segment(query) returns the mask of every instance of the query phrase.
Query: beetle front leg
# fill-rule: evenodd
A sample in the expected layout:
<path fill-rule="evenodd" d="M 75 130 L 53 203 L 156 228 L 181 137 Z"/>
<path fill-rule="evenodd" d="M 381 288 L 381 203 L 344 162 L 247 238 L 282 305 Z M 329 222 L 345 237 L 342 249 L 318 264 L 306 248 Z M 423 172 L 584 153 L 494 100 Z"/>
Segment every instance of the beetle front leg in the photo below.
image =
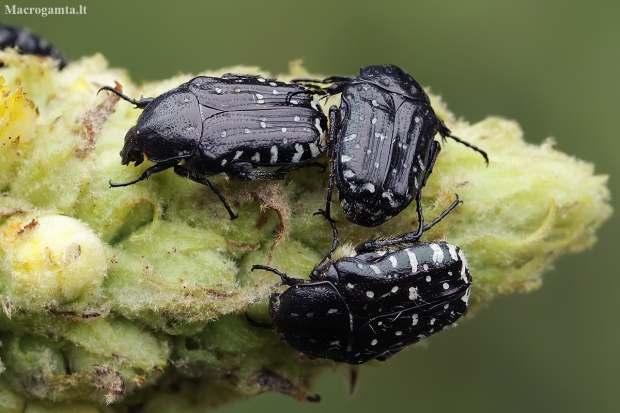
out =
<path fill-rule="evenodd" d="M 251 267 L 251 271 L 258 269 L 260 269 L 272 272 L 278 275 L 281 279 L 283 285 L 287 285 L 289 286 L 306 282 L 307 281 L 303 279 L 291 278 L 287 274 L 280 271 L 274 268 L 266 266 L 260 265 L 254 265 Z"/>
<path fill-rule="evenodd" d="M 118 96 L 124 100 L 134 104 L 136 108 L 143 109 L 155 98 L 147 98 L 141 97 L 140 100 L 136 100 L 129 97 L 118 90 L 110 86 L 104 86 L 96 93 L 98 94 L 102 90 L 110 91 Z"/>
<path fill-rule="evenodd" d="M 231 220 L 238 218 L 238 214 L 234 213 L 225 198 L 217 188 L 203 175 L 198 174 L 194 171 L 186 166 L 180 166 L 178 165 L 174 167 L 174 172 L 178 175 L 189 179 L 193 181 L 209 187 L 218 197 L 228 212 Z"/>
<path fill-rule="evenodd" d="M 111 188 L 119 187 L 128 186 L 149 178 L 152 174 L 158 173 L 175 166 L 179 162 L 175 160 L 176 161 L 165 163 L 160 163 L 148 168 L 137 178 L 133 180 L 127 182 L 121 183 L 113 183 L 109 180 L 109 184 Z"/>

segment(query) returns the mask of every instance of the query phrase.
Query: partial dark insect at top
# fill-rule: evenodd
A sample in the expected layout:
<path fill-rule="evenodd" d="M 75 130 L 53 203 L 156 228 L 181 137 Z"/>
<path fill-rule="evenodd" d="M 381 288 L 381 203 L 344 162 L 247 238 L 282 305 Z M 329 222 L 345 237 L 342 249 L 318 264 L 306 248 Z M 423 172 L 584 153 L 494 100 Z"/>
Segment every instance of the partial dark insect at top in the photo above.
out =
<path fill-rule="evenodd" d="M 237 218 L 220 192 L 212 185 L 207 176 L 223 173 L 236 180 L 283 179 L 288 172 L 310 166 L 322 166 L 313 161 L 325 151 L 327 120 L 315 98 L 316 93 L 307 87 L 249 75 L 226 74 L 220 78 L 203 76 L 197 77 L 155 98 L 132 99 L 111 87 L 102 87 L 144 110 L 133 127 L 126 134 L 124 147 L 120 153 L 123 166 L 133 162 L 136 166 L 147 160 L 154 162 L 140 177 L 128 182 L 110 185 L 114 187 L 130 185 L 148 178 L 152 174 L 173 168 L 175 173 L 210 187 L 225 206 L 232 219 Z"/>
<path fill-rule="evenodd" d="M 472 280 L 463 251 L 458 247 L 443 241 L 419 243 L 417 233 L 404 234 L 398 237 L 399 243 L 388 242 L 389 246 L 368 250 L 371 240 L 340 259 L 331 259 L 337 244 L 337 232 L 333 220 L 334 248 L 312 272 L 309 280 L 293 278 L 271 267 L 256 265 L 252 269 L 264 269 L 278 274 L 288 289 L 271 297 L 270 312 L 274 327 L 291 346 L 310 356 L 353 364 L 361 364 L 373 359 L 383 361 L 404 348 L 450 326 L 466 313 Z M 427 231 L 457 205 L 458 200 L 439 217 L 422 230 Z M 265 326 L 249 320 L 256 326 Z"/>
<path fill-rule="evenodd" d="M 418 203 L 419 229 L 424 227 L 420 205 L 421 192 L 431 172 L 441 148 L 434 136 L 438 133 L 444 138 L 449 137 L 479 152 L 488 163 L 487 153 L 454 136 L 432 109 L 429 98 L 420 85 L 408 74 L 394 65 L 378 65 L 361 68 L 359 76 L 334 76 L 322 80 L 302 79 L 294 80 L 300 83 L 318 82 L 332 84 L 321 89 L 328 96 L 341 93 L 341 104 L 330 108 L 329 152 L 330 160 L 330 178 L 325 215 L 329 220 L 332 187 L 337 186 L 342 207 L 348 220 L 357 224 L 370 227 L 384 223 L 401 212 L 415 199 Z"/>
<path fill-rule="evenodd" d="M 44 39 L 32 33 L 26 29 L 18 28 L 0 23 L 0 49 L 12 47 L 16 47 L 20 54 L 30 54 L 40 56 L 49 56 L 59 61 L 59 69 L 63 68 L 68 64 L 68 60 L 62 52 Z"/>

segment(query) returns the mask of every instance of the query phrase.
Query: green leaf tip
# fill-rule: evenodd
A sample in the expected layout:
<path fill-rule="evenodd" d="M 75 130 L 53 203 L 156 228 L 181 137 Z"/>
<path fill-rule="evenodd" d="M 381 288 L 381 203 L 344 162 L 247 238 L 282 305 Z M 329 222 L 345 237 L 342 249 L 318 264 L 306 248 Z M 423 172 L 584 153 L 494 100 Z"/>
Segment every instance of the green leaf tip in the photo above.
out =
<path fill-rule="evenodd" d="M 0 296 L 3 310 L 0 315 L 0 411 L 67 412 L 124 412 L 130 406 L 141 406 L 153 413 L 173 405 L 178 412 L 196 412 L 266 391 L 279 391 L 304 400 L 319 373 L 334 364 L 324 360 L 312 360 L 293 349 L 273 331 L 250 326 L 244 314 L 268 324 L 268 296 L 279 288 L 276 275 L 250 269 L 253 264 L 271 265 L 295 277 L 306 277 L 331 246 L 331 229 L 315 212 L 324 206 L 328 174 L 315 167 L 293 173 L 281 182 L 235 182 L 219 176 L 212 179 L 239 215 L 233 222 L 210 190 L 166 171 L 144 182 L 124 188 L 109 189 L 108 181 L 124 181 L 137 177 L 147 166 L 123 167 L 118 154 L 126 132 L 135 123 L 140 111 L 97 89 L 118 81 L 128 96 L 156 96 L 192 78 L 185 75 L 136 87 L 123 70 L 109 69 L 103 56 L 86 57 L 58 72 L 50 59 L 0 52 L 1 67 L 0 144 Z M 539 288 L 543 273 L 563 252 L 578 252 L 595 244 L 597 228 L 612 214 L 606 176 L 594 175 L 594 166 L 556 151 L 550 139 L 537 146 L 525 142 L 517 122 L 491 117 L 473 125 L 455 118 L 438 98 L 432 95 L 434 108 L 455 135 L 487 151 L 491 162 L 486 166 L 480 155 L 453 141 L 442 142 L 442 151 L 424 190 L 423 205 L 426 218 L 438 216 L 458 196 L 464 202 L 424 236 L 424 240 L 445 239 L 466 251 L 474 283 L 470 301 L 475 308 L 496 295 Z M 342 241 L 354 244 L 377 237 L 404 233 L 416 229 L 416 215 L 413 206 L 378 228 L 361 228 L 348 223 L 334 203 Z M 228 72 L 270 75 L 252 67 L 235 67 L 200 74 L 214 76 Z M 277 78 L 312 77 L 298 62 L 291 63 L 291 72 Z"/>

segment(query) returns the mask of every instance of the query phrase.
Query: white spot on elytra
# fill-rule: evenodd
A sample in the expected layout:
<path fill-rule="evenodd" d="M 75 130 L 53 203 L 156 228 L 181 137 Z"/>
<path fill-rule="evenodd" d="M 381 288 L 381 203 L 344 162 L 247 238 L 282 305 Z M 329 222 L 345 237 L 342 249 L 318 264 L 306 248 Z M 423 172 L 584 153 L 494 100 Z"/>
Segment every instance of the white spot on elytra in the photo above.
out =
<path fill-rule="evenodd" d="M 295 144 L 296 153 L 294 154 L 292 159 L 292 163 L 296 163 L 299 162 L 304 152 L 304 149 L 302 144 Z"/>
<path fill-rule="evenodd" d="M 362 187 L 371 193 L 374 193 L 375 191 L 375 186 L 371 183 L 367 183 Z"/>
<path fill-rule="evenodd" d="M 347 289 L 353 289 L 354 287 L 354 285 L 350 283 L 349 283 L 346 285 Z"/>
<path fill-rule="evenodd" d="M 220 135 L 222 138 L 225 138 L 227 135 L 226 131 L 222 131 Z"/>
<path fill-rule="evenodd" d="M 391 290 L 392 293 L 396 293 L 397 292 L 399 288 L 398 286 L 394 286 Z"/>
<path fill-rule="evenodd" d="M 341 162 L 346 163 L 352 160 L 351 156 L 347 155 L 342 155 L 341 158 Z"/>
<path fill-rule="evenodd" d="M 245 134 L 249 134 L 251 133 L 250 129 L 245 128 L 244 131 Z"/>
<path fill-rule="evenodd" d="M 431 276 L 426 276 L 425 280 L 428 282 L 431 282 Z"/>
<path fill-rule="evenodd" d="M 445 304 L 444 307 L 444 309 L 448 309 L 449 308 L 449 304 Z"/>
<path fill-rule="evenodd" d="M 221 94 L 222 93 L 222 89 L 218 88 L 215 88 L 215 92 L 218 94 Z"/>
<path fill-rule="evenodd" d="M 291 98 L 290 102 L 295 105 L 297 105 L 299 103 L 298 100 L 292 99 Z"/>
<path fill-rule="evenodd" d="M 260 125 L 262 128 L 266 128 L 266 123 L 261 121 L 260 124 Z"/>
<path fill-rule="evenodd" d="M 256 93 L 257 100 L 258 98 L 259 100 L 264 98 L 264 96 L 262 94 Z"/>
<path fill-rule="evenodd" d="M 442 250 L 438 244 L 432 243 L 428 246 L 433 250 L 433 254 L 432 259 L 434 263 L 439 263 L 443 262 L 444 254 Z"/>
<path fill-rule="evenodd" d="M 421 118 L 417 116 L 414 118 L 415 123 L 419 123 L 421 120 Z"/>
<path fill-rule="evenodd" d="M 311 153 L 314 158 L 318 157 L 320 155 L 320 151 L 316 144 L 314 143 L 309 143 L 308 145 Z"/>
<path fill-rule="evenodd" d="M 429 268 L 427 264 L 425 264 L 424 263 L 423 268 L 424 271 L 428 271 L 428 267 Z"/>
<path fill-rule="evenodd" d="M 324 131 L 321 125 L 319 118 L 316 118 L 315 121 L 315 127 L 318 131 L 320 135 L 323 135 L 324 133 Z"/>
<path fill-rule="evenodd" d="M 364 265 L 360 263 L 359 262 L 356 266 L 360 269 L 364 269 Z"/>
<path fill-rule="evenodd" d="M 256 79 L 260 82 L 265 82 L 265 79 L 263 78 L 258 77 L 260 78 Z"/>
<path fill-rule="evenodd" d="M 226 158 L 225 160 L 224 158 L 221 162 L 221 166 L 225 166 L 225 165 L 227 162 Z"/>
<path fill-rule="evenodd" d="M 415 287 L 410 287 L 409 290 L 409 299 L 411 300 L 415 300 L 419 298 L 418 289 Z"/>
<path fill-rule="evenodd" d="M 371 270 L 373 270 L 374 273 L 378 275 L 382 272 L 381 271 L 376 265 L 371 265 L 369 266 Z"/>
<path fill-rule="evenodd" d="M 348 142 L 357 138 L 357 134 L 352 134 L 343 138 L 344 142 Z"/>
<path fill-rule="evenodd" d="M 371 345 L 374 346 L 378 343 L 378 340 L 377 339 L 373 339 L 371 342 Z"/>
<path fill-rule="evenodd" d="M 264 100 L 259 100 L 261 99 L 257 100 L 257 103 L 260 104 L 264 104 Z"/>
<path fill-rule="evenodd" d="M 447 283 L 443 283 L 442 286 L 444 290 L 447 290 L 449 288 L 449 284 Z"/>
<path fill-rule="evenodd" d="M 414 252 L 409 249 L 405 249 L 405 251 L 409 259 L 410 265 L 412 272 L 413 273 L 417 273 L 418 269 L 418 261 L 416 256 Z"/>
<path fill-rule="evenodd" d="M 276 145 L 273 145 L 270 149 L 271 159 L 270 157 L 270 162 L 271 164 L 275 164 L 277 162 L 278 158 L 278 149 Z"/>
<path fill-rule="evenodd" d="M 367 291 L 366 294 L 368 298 L 373 298 L 374 296 L 374 292 L 370 291 Z"/>
<path fill-rule="evenodd" d="M 380 165 L 379 162 L 375 162 L 374 164 L 375 168 L 379 168 Z"/>
<path fill-rule="evenodd" d="M 274 87 L 277 86 L 277 83 L 273 82 L 270 82 L 269 84 Z"/>
<path fill-rule="evenodd" d="M 429 323 L 430 325 L 434 325 L 436 320 L 435 318 L 432 318 Z"/>
<path fill-rule="evenodd" d="M 275 95 L 278 95 L 279 93 L 275 88 L 272 93 Z"/>
<path fill-rule="evenodd" d="M 294 119 L 295 122 L 299 122 L 300 121 L 300 117 L 299 116 L 295 116 Z"/>
<path fill-rule="evenodd" d="M 396 268 L 397 266 L 397 260 L 393 255 L 389 257 L 389 259 L 393 268 Z"/>
<path fill-rule="evenodd" d="M 419 320 L 417 313 L 416 315 L 415 313 L 412 317 L 412 325 L 417 325 Z"/>
<path fill-rule="evenodd" d="M 244 151 L 236 151 L 236 153 L 233 159 L 233 160 L 237 160 L 238 159 L 242 156 L 243 152 Z"/>
<path fill-rule="evenodd" d="M 447 244 L 449 253 L 450 256 L 453 261 L 456 261 L 458 258 L 456 250 L 456 246 L 452 244 Z"/>
<path fill-rule="evenodd" d="M 338 312 L 338 310 L 336 309 L 330 309 L 329 311 L 328 309 L 328 314 L 334 314 Z"/>
<path fill-rule="evenodd" d="M 377 120 L 377 118 L 373 117 L 371 121 L 371 122 L 373 125 L 376 124 Z"/>
<path fill-rule="evenodd" d="M 395 334 L 397 336 L 401 336 L 402 335 L 402 331 L 396 331 Z"/>
<path fill-rule="evenodd" d="M 343 176 L 346 178 L 351 178 L 355 177 L 355 173 L 351 170 L 347 170 L 343 171 Z"/>
<path fill-rule="evenodd" d="M 469 287 L 466 291 L 466 292 L 462 298 L 461 298 L 463 302 L 467 305 L 469 300 L 470 294 L 470 289 Z"/>
<path fill-rule="evenodd" d="M 461 259 L 462 263 L 461 272 L 461 278 L 462 278 L 464 282 L 468 282 L 466 272 L 468 268 L 467 260 L 466 259 L 464 254 L 462 250 L 459 250 L 458 254 Z"/>
<path fill-rule="evenodd" d="M 260 162 L 260 155 L 257 151 L 254 155 L 255 156 L 252 156 L 251 160 L 253 160 L 255 162 Z"/>
<path fill-rule="evenodd" d="M 288 142 L 288 138 L 284 137 L 286 138 L 283 138 L 283 144 L 287 144 Z"/>

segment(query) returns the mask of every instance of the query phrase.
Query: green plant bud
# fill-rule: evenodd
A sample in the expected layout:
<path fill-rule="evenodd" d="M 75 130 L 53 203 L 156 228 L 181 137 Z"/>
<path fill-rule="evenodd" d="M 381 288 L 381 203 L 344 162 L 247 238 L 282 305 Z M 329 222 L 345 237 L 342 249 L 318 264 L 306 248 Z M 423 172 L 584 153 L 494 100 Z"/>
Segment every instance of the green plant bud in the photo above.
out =
<path fill-rule="evenodd" d="M 315 167 L 291 173 L 282 181 L 233 182 L 225 176 L 209 177 L 240 217 L 233 221 L 211 190 L 167 170 L 134 185 L 110 189 L 108 182 L 125 182 L 139 176 L 151 163 L 123 167 L 119 154 L 127 131 L 142 112 L 111 94 L 97 90 L 118 80 L 128 97 L 154 97 L 194 77 L 187 74 L 137 87 L 122 70 L 111 70 L 102 56 L 86 57 L 58 72 L 49 60 L 0 51 L 3 107 L 0 111 L 0 212 L 0 291 L 4 312 L 0 314 L 1 359 L 7 370 L 0 374 L 0 406 L 36 412 L 79 411 L 121 412 L 139 405 L 143 412 L 200 412 L 239 398 L 274 390 L 302 400 L 307 397 L 318 374 L 335 363 L 311 359 L 290 347 L 274 330 L 253 327 L 245 317 L 269 325 L 268 296 L 281 289 L 277 275 L 264 271 L 249 271 L 254 264 L 270 265 L 294 277 L 305 278 L 332 246 L 332 231 L 323 218 L 312 214 L 325 206 L 328 172 Z M 444 239 L 460 246 L 466 252 L 473 280 L 470 303 L 479 307 L 496 295 L 539 288 L 543 273 L 559 255 L 593 246 L 597 230 L 612 213 L 605 176 L 594 175 L 594 166 L 556 151 L 549 139 L 539 146 L 525 143 L 517 122 L 492 117 L 472 125 L 455 118 L 437 96 L 430 96 L 435 110 L 455 135 L 486 151 L 491 161 L 487 167 L 479 154 L 453 141 L 445 142 L 423 193 L 423 209 L 428 223 L 459 197 L 464 202 L 422 237 L 424 241 Z M 336 201 L 332 209 L 344 247 L 375 238 L 405 233 L 417 229 L 417 215 L 413 206 L 381 226 L 366 229 L 347 222 Z M 234 67 L 200 74 L 215 77 L 227 72 L 270 75 L 252 67 Z M 293 77 L 322 78 L 306 72 L 298 62 L 291 65 L 291 73 L 276 77 L 284 81 Z M 339 103 L 336 95 L 324 107 Z"/>
<path fill-rule="evenodd" d="M 76 219 L 61 215 L 41 215 L 30 214 L 13 216 L 3 225 L 2 242 L 5 257 L 4 262 L 4 290 L 11 303 L 19 307 L 27 307 L 35 312 L 80 300 L 90 299 L 92 295 L 96 294 L 105 276 L 108 263 L 105 246 L 92 230 Z"/>

